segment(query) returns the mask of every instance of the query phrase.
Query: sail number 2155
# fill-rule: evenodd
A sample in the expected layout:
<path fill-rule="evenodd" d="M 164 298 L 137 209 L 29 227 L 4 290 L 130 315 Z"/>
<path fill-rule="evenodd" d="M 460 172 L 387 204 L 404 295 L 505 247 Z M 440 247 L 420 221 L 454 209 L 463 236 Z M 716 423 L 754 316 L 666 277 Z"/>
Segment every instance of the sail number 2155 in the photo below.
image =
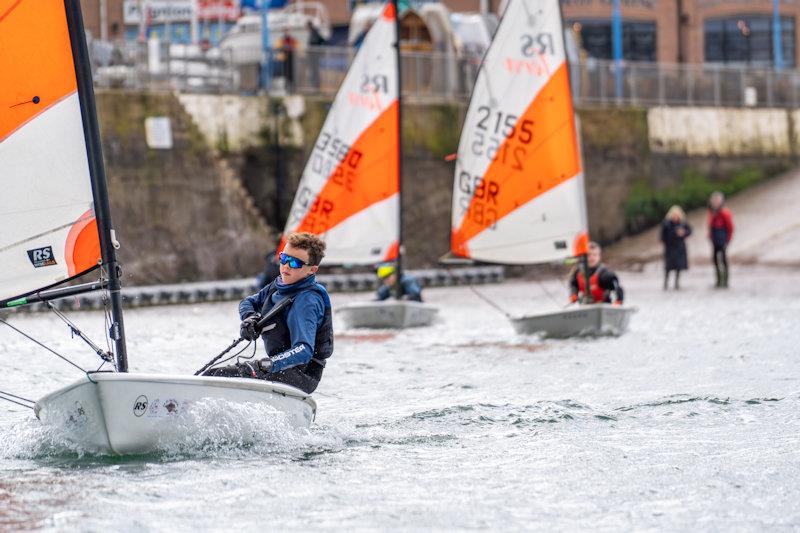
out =
<path fill-rule="evenodd" d="M 484 156 L 494 162 L 499 160 L 501 164 L 510 166 L 516 170 L 522 170 L 526 152 L 524 145 L 528 145 L 533 139 L 533 120 L 525 119 L 518 125 L 518 116 L 511 114 L 507 114 L 500 110 L 493 112 L 489 106 L 480 106 L 477 110 L 479 119 L 476 125 L 471 146 L 472 153 L 477 156 Z"/>

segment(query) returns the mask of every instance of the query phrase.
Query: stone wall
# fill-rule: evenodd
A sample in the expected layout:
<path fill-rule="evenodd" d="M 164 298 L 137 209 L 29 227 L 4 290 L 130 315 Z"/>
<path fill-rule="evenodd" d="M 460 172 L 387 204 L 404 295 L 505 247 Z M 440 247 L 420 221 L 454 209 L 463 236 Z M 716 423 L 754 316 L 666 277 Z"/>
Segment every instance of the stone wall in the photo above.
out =
<path fill-rule="evenodd" d="M 97 93 L 97 103 L 114 225 L 121 247 L 119 254 L 124 270 L 124 283 L 138 285 L 252 276 L 261 268 L 270 232 L 235 173 L 211 149 L 193 121 L 175 97 L 169 94 L 111 93 Z M 145 143 L 144 119 L 149 116 L 168 116 L 171 120 L 174 148 L 170 150 L 150 150 Z"/>
<path fill-rule="evenodd" d="M 136 129 L 103 136 L 106 143 L 119 148 L 106 153 L 111 175 L 130 182 L 126 194 L 137 199 L 122 211 L 148 210 L 148 218 L 129 212 L 124 219 L 152 225 L 127 229 L 137 243 L 145 242 L 155 219 L 168 237 L 154 255 L 145 253 L 132 264 L 149 279 L 158 277 L 162 262 L 189 280 L 246 275 L 256 271 L 266 247 L 261 244 L 281 229 L 310 149 L 324 121 L 330 102 L 314 98 L 281 100 L 257 97 L 181 95 L 179 100 L 164 96 L 155 98 L 164 109 L 144 109 L 152 97 L 109 95 L 102 112 L 129 114 Z M 795 113 L 782 110 L 735 110 L 691 108 L 660 108 L 646 109 L 588 108 L 579 110 L 591 236 L 606 244 L 627 235 L 624 206 L 634 184 L 645 182 L 656 190 L 674 185 L 689 167 L 720 179 L 740 168 L 756 166 L 774 174 L 794 164 L 798 152 Z M 409 267 L 431 267 L 449 249 L 450 209 L 454 164 L 444 161 L 445 156 L 456 151 L 466 102 L 447 104 L 411 104 L 404 106 L 404 229 Z M 171 154 L 156 153 L 143 148 L 142 119 L 146 112 L 165 112 L 176 119 L 184 137 Z M 202 239 L 186 239 L 185 227 L 191 227 L 193 219 L 207 225 Z M 255 216 L 235 185 L 241 181 L 255 209 Z M 189 111 L 197 125 L 192 125 L 183 110 Z"/>

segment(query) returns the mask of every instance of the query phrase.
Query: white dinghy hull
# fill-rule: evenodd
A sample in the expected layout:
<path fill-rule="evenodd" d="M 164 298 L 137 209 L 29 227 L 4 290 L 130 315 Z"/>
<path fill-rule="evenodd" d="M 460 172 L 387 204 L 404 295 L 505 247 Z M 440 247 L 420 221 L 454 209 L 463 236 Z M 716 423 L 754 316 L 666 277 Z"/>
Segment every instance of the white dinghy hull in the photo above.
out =
<path fill-rule="evenodd" d="M 438 308 L 421 302 L 401 300 L 387 300 L 383 301 L 372 301 L 351 303 L 337 308 L 336 313 L 344 322 L 346 328 L 400 328 L 421 327 L 431 325 L 438 312 Z"/>
<path fill-rule="evenodd" d="M 35 404 L 35 414 L 43 423 L 66 427 L 81 445 L 93 451 L 115 454 L 136 454 L 157 451 L 162 438 L 174 434 L 179 415 L 191 408 L 193 403 L 207 399 L 219 399 L 230 402 L 268 405 L 285 414 L 287 422 L 298 427 L 309 427 L 316 413 L 316 403 L 309 395 L 291 386 L 254 379 L 195 376 L 117 373 L 94 373 L 43 397 Z"/>
<path fill-rule="evenodd" d="M 631 315 L 635 312 L 636 308 L 607 304 L 594 304 L 561 311 L 520 317 L 511 319 L 512 325 L 518 334 L 538 334 L 545 338 L 567 338 L 579 336 L 617 336 L 623 334 L 627 329 Z"/>

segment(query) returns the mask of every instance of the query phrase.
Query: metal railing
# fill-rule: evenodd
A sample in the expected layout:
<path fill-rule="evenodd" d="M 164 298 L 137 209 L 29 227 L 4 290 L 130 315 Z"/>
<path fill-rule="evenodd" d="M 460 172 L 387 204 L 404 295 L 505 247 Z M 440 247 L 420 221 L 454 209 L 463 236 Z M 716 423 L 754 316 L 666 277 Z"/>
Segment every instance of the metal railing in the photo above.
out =
<path fill-rule="evenodd" d="M 800 104 L 800 72 L 793 70 L 779 71 L 764 67 L 626 62 L 618 70 L 615 62 L 591 59 L 570 65 L 574 99 L 580 105 L 650 106 L 654 105 L 796 107 Z M 104 53 L 104 62 L 95 62 L 95 81 L 99 87 L 121 87 L 146 90 L 173 90 L 210 93 L 257 93 L 262 82 L 262 53 L 259 49 L 231 50 L 210 49 L 204 51 L 195 46 L 145 43 L 126 43 L 115 48 L 113 54 Z M 326 47 L 310 47 L 290 52 L 274 50 L 267 78 L 273 93 L 293 93 L 330 97 L 336 93 L 355 54 L 352 48 Z M 466 101 L 471 93 L 480 64 L 480 58 L 441 53 L 405 52 L 401 62 L 404 95 L 419 100 Z"/>

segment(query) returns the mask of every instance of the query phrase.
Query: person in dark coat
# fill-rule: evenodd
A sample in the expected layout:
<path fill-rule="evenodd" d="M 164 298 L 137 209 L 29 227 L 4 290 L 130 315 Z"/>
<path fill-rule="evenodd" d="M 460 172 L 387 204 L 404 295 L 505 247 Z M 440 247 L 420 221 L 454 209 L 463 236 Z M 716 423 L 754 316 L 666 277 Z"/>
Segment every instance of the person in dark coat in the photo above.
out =
<path fill-rule="evenodd" d="M 717 191 L 712 194 L 709 200 L 708 215 L 708 236 L 711 241 L 713 249 L 712 261 L 715 267 L 717 288 L 727 288 L 729 281 L 729 272 L 726 251 L 734 230 L 731 212 L 724 206 L 725 198 L 722 192 Z"/>
<path fill-rule="evenodd" d="M 665 272 L 663 289 L 667 291 L 670 272 L 675 271 L 674 289 L 679 289 L 679 280 L 680 272 L 684 270 L 688 270 L 688 265 L 687 250 L 685 240 L 693 231 L 686 221 L 686 217 L 684 212 L 679 206 L 675 205 L 670 208 L 662 224 L 660 238 L 664 245 L 664 252 Z"/>

